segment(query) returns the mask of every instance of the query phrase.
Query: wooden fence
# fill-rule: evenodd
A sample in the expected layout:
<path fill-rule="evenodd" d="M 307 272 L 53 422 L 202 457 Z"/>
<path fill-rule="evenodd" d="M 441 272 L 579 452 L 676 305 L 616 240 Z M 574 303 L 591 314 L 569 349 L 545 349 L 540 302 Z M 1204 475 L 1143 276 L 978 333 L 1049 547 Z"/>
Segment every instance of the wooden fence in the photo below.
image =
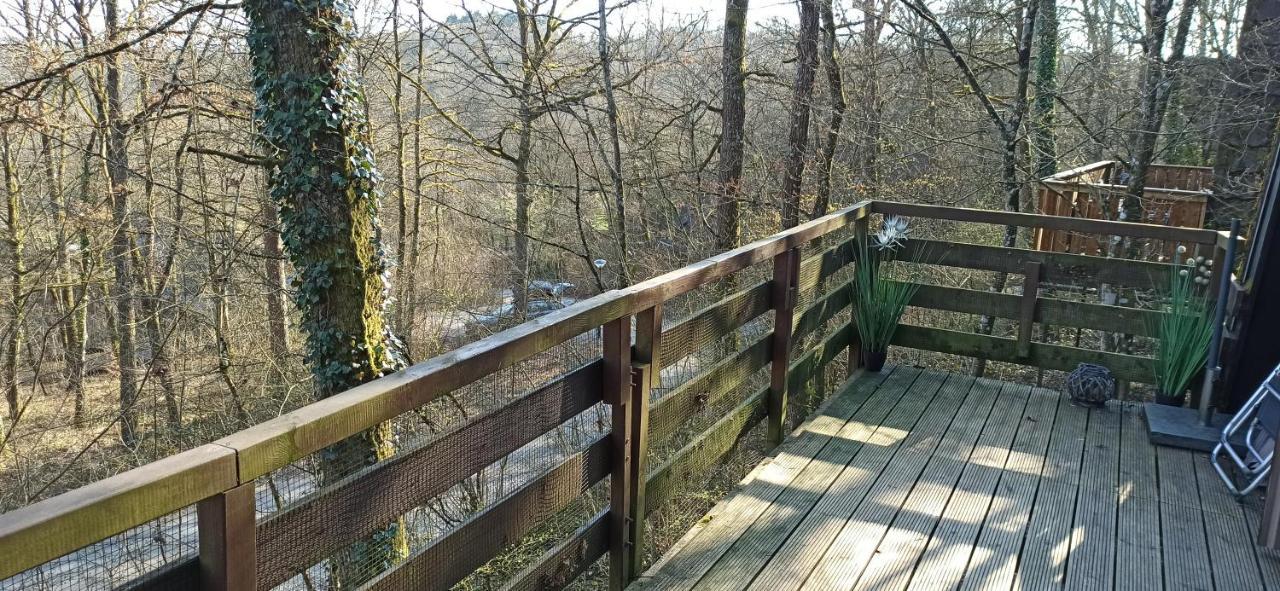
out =
<path fill-rule="evenodd" d="M 1117 220 L 1128 187 L 1122 177 L 1123 166 L 1115 161 L 1100 161 L 1041 179 L 1038 200 L 1038 211 L 1048 215 L 1078 217 L 1102 220 Z M 1164 165 L 1153 165 L 1148 169 L 1142 203 L 1144 222 L 1161 225 L 1198 229 L 1204 227 L 1212 179 L 1212 169 L 1203 167 Z M 1107 247 L 1103 236 L 1046 228 L 1038 228 L 1033 242 L 1038 250 L 1096 255 Z M 1145 245 L 1152 258 L 1159 256 L 1169 257 L 1179 245 L 1189 244 L 1174 241 L 1152 240 Z"/>
<path fill-rule="evenodd" d="M 192 504 L 198 508 L 199 553 L 133 582 L 128 588 L 270 589 L 306 570 L 601 402 L 611 406 L 611 429 L 580 450 L 420 548 L 369 583 L 371 589 L 448 589 L 608 477 L 610 504 L 508 583 L 507 589 L 559 589 L 608 553 L 611 587 L 618 590 L 642 571 L 646 517 L 724 458 L 753 427 L 765 420 L 769 444 L 786 436 L 788 396 L 844 354 L 850 371 L 858 366 L 858 341 L 847 311 L 855 295 L 851 282 L 819 288 L 850 266 L 873 213 L 987 224 L 1020 226 L 1191 243 L 1213 254 L 1226 245 L 1217 232 L 1163 226 L 884 202 L 864 202 L 775 235 L 622 290 L 608 292 L 211 443 L 0 516 L 0 581 Z M 1095 284 L 1101 281 L 1141 288 L 1159 287 L 1169 270 L 1163 264 L 990 246 L 913 239 L 907 250 L 931 253 L 930 264 L 1023 275 L 1021 296 L 928 284 L 920 289 L 912 306 L 1015 319 L 1019 325 L 1016 339 L 906 324 L 897 333 L 895 345 L 1063 370 L 1083 361 L 1102 363 L 1127 380 L 1151 381 L 1151 358 L 1032 341 L 1035 322 L 1147 335 L 1153 311 L 1039 297 L 1041 283 Z M 542 385 L 416 449 L 406 451 L 261 520 L 256 518 L 254 480 L 598 327 L 603 341 L 599 358 Z M 708 346 L 772 310 L 772 331 L 746 342 L 657 400 L 650 399 L 661 369 Z M 664 302 L 770 260 L 773 278 L 744 287 L 679 322 L 663 323 Z M 650 446 L 670 439 L 690 418 L 744 386 L 748 392 L 738 404 L 659 465 L 649 466 Z M 768 383 L 747 382 L 768 365 Z"/>

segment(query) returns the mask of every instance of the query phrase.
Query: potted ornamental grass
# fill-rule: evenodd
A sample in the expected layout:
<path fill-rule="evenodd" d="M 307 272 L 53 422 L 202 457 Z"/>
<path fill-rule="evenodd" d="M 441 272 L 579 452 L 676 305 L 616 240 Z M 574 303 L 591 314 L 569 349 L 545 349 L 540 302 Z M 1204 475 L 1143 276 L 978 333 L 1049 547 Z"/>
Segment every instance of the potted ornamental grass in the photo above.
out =
<path fill-rule="evenodd" d="M 1156 338 L 1155 368 L 1157 389 L 1156 400 L 1160 405 L 1183 406 L 1188 388 L 1204 368 L 1213 331 L 1213 313 L 1206 294 L 1213 260 L 1206 261 L 1203 257 L 1193 257 L 1178 261 L 1171 266 L 1169 286 L 1159 307 L 1161 313 L 1154 322 L 1153 331 Z M 1180 260 L 1187 250 L 1181 245 L 1177 250 Z"/>
<path fill-rule="evenodd" d="M 891 342 L 905 308 L 919 289 L 919 284 L 903 281 L 896 281 L 889 277 L 891 265 L 907 238 L 908 224 L 907 219 L 897 216 L 888 216 L 883 221 L 881 228 L 869 239 L 856 241 L 858 261 L 855 267 L 853 281 L 854 288 L 853 317 L 860 339 L 863 366 L 869 371 L 881 371 Z"/>

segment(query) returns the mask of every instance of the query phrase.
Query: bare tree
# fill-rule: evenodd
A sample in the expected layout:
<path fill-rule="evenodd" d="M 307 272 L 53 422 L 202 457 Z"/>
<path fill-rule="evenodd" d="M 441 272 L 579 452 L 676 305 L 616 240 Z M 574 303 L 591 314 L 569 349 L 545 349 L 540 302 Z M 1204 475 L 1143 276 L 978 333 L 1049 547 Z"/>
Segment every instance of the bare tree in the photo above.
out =
<path fill-rule="evenodd" d="M 718 191 L 715 218 L 716 249 L 728 250 L 738 246 L 740 229 L 739 208 L 744 156 L 744 139 L 746 83 L 745 51 L 746 45 L 746 20 L 749 0 L 726 0 L 721 67 L 722 80 L 721 133 L 718 167 Z"/>
<path fill-rule="evenodd" d="M 1275 137 L 1277 120 L 1280 115 L 1280 3 L 1261 0 L 1250 0 L 1247 4 L 1239 35 L 1237 56 L 1228 63 L 1226 71 L 1226 105 L 1220 112 L 1214 162 L 1214 188 L 1209 210 L 1209 222 L 1216 228 L 1228 227 L 1232 218 L 1251 219 Z"/>
<path fill-rule="evenodd" d="M 1120 216 L 1121 220 L 1138 221 L 1142 219 L 1142 201 L 1148 168 L 1154 162 L 1157 145 L 1168 105 L 1176 84 L 1176 72 L 1185 55 L 1185 47 L 1197 0 L 1184 0 L 1173 40 L 1168 49 L 1169 57 L 1165 56 L 1170 13 L 1175 0 L 1147 0 L 1145 6 L 1146 27 L 1142 42 L 1143 56 L 1142 73 L 1140 79 L 1137 121 L 1130 139 L 1131 151 L 1128 161 L 1129 178 Z"/>
<path fill-rule="evenodd" d="M 832 169 L 845 111 L 847 107 L 840 64 L 837 60 L 837 32 L 832 6 L 832 0 L 820 0 L 821 24 L 823 47 L 822 59 L 824 63 L 831 105 L 831 110 L 819 158 L 818 169 L 819 173 L 817 192 L 811 217 L 815 218 L 825 215 L 831 203 L 831 183 Z M 868 22 L 863 26 L 871 26 Z"/>
<path fill-rule="evenodd" d="M 799 224 L 799 202 L 808 142 L 808 132 L 814 81 L 818 59 L 817 44 L 819 21 L 817 0 L 799 0 L 800 22 L 797 44 L 796 72 L 791 105 L 787 152 L 781 194 L 782 228 L 789 228 Z"/>

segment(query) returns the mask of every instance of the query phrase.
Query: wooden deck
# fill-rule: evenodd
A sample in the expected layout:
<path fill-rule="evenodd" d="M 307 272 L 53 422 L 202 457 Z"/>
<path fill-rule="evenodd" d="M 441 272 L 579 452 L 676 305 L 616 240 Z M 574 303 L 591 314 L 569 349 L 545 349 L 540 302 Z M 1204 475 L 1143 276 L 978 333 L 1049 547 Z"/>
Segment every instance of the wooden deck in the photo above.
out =
<path fill-rule="evenodd" d="M 899 366 L 860 377 L 817 413 L 630 588 L 635 589 L 744 589 L 765 591 L 847 589 L 1184 589 L 1225 590 L 1280 589 L 1280 560 L 1253 545 L 1261 502 L 1255 497 L 1239 503 L 1225 491 L 1204 455 L 1150 445 L 1139 406 L 1114 404 L 1096 411 L 1074 406 L 1051 390 Z"/>

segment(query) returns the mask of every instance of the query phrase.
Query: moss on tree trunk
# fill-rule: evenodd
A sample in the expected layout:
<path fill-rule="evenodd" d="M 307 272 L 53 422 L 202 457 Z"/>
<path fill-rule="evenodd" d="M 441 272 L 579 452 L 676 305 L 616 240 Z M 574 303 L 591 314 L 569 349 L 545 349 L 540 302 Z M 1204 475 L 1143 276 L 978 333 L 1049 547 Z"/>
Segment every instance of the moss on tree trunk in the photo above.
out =
<path fill-rule="evenodd" d="M 374 162 L 363 95 L 349 55 L 353 32 L 351 4 L 337 0 L 248 0 L 244 5 L 250 20 L 248 38 L 252 59 L 254 87 L 263 137 L 279 164 L 271 173 L 270 194 L 279 209 L 283 244 L 294 269 L 295 302 L 301 313 L 306 359 L 313 374 L 316 398 L 328 397 L 405 366 L 399 341 L 391 334 L 384 310 L 387 302 L 386 266 L 377 219 L 379 176 Z M 330 559 L 331 582 L 335 588 L 355 587 L 408 553 L 402 523 L 394 523 Z M 392 427 L 384 423 L 321 452 L 322 481 L 327 484 L 394 454 Z"/>

